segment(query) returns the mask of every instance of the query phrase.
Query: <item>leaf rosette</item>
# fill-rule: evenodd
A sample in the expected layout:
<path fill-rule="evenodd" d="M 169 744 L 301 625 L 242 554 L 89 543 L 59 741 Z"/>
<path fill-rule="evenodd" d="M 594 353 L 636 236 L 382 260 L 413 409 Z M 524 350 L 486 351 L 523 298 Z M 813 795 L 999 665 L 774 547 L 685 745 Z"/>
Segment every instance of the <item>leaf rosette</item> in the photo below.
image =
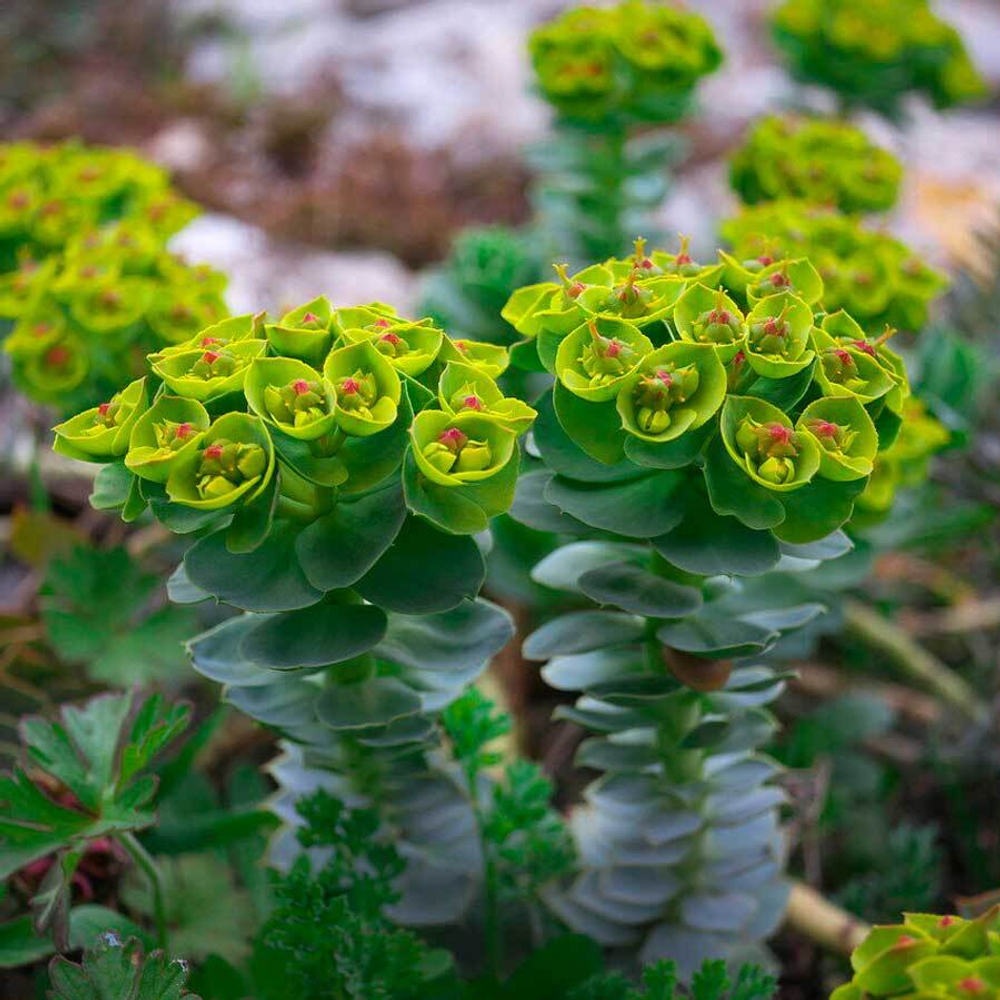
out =
<path fill-rule="evenodd" d="M 444 334 L 431 320 L 409 321 L 378 316 L 371 325 L 364 328 L 346 328 L 342 336 L 346 343 L 370 342 L 399 372 L 412 377 L 419 376 L 433 364 L 441 350 Z"/>
<path fill-rule="evenodd" d="M 747 315 L 746 357 L 754 371 L 767 378 L 780 379 L 801 371 L 813 361 L 814 353 L 810 346 L 810 335 L 813 325 L 813 314 L 808 305 L 789 291 L 760 300 Z"/>
<path fill-rule="evenodd" d="M 165 483 L 173 466 L 183 454 L 198 447 L 211 422 L 210 416 L 204 406 L 196 400 L 161 393 L 136 421 L 132 429 L 125 459 L 125 466 L 141 478 L 156 483 Z"/>
<path fill-rule="evenodd" d="M 326 296 L 320 296 L 284 314 L 276 324 L 266 324 L 265 335 L 272 349 L 276 354 L 301 360 L 313 364 L 319 364 L 328 352 L 332 342 L 332 307 Z"/>
<path fill-rule="evenodd" d="M 217 348 L 196 349 L 162 357 L 152 364 L 152 369 L 175 394 L 194 399 L 206 404 L 228 394 L 241 391 L 247 371 L 252 361 L 263 354 L 267 346 L 264 340 L 242 340 Z"/>
<path fill-rule="evenodd" d="M 753 481 L 769 490 L 786 492 L 805 486 L 818 471 L 820 463 L 819 447 L 811 437 L 796 431 L 786 413 L 764 400 L 754 397 L 729 396 L 724 404 L 721 417 L 722 440 L 730 457 Z"/>
<path fill-rule="evenodd" d="M 653 350 L 652 342 L 631 322 L 603 314 L 587 320 L 564 338 L 558 348 L 555 360 L 556 375 L 563 386 L 575 395 L 592 402 L 606 402 L 614 399 L 626 377 L 637 368 L 643 357 Z"/>
<path fill-rule="evenodd" d="M 166 492 L 171 501 L 200 510 L 219 510 L 252 502 L 268 485 L 275 471 L 275 456 L 273 444 L 262 420 L 258 416 L 233 412 L 217 418 L 204 433 L 196 448 L 182 453 L 173 464 L 166 482 Z"/>
<path fill-rule="evenodd" d="M 728 363 L 742 350 L 745 341 L 746 323 L 744 315 L 733 299 L 721 289 L 715 289 L 699 282 L 690 285 L 677 301 L 673 313 L 674 325 L 681 340 L 691 343 L 711 345 L 716 351 L 721 362 Z"/>
<path fill-rule="evenodd" d="M 819 447 L 820 463 L 818 472 L 821 477 L 836 481 L 848 481 L 862 478 L 871 474 L 879 443 L 878 435 L 872 419 L 858 399 L 849 397 L 816 399 L 805 408 L 796 423 L 797 430 L 812 437 Z"/>
<path fill-rule="evenodd" d="M 825 396 L 854 397 L 866 404 L 885 396 L 898 386 L 896 381 L 875 358 L 859 348 L 837 346 L 826 332 L 813 327 L 812 340 L 819 359 L 815 372 L 815 379 Z"/>
<path fill-rule="evenodd" d="M 419 470 L 432 482 L 442 486 L 459 486 L 482 482 L 496 475 L 512 458 L 516 444 L 516 433 L 485 417 L 471 413 L 460 413 L 454 416 L 441 411 L 424 411 L 415 416 L 411 429 L 411 450 Z"/>
<path fill-rule="evenodd" d="M 54 449 L 61 454 L 89 461 L 105 462 L 125 454 L 128 449 L 130 435 L 135 424 L 147 406 L 146 379 L 142 378 L 135 381 L 113 396 L 111 400 L 89 409 L 53 427 L 55 435 Z"/>
<path fill-rule="evenodd" d="M 811 262 L 806 259 L 776 261 L 764 268 L 746 287 L 747 302 L 752 306 L 765 298 L 786 293 L 791 293 L 809 305 L 815 305 L 822 300 L 824 292 L 824 281 Z"/>
<path fill-rule="evenodd" d="M 726 372 L 713 347 L 674 341 L 655 350 L 643 358 L 638 368 L 625 379 L 617 394 L 616 405 L 624 430 L 635 437 L 654 442 L 666 442 L 679 437 L 687 431 L 699 428 L 712 418 L 722 404 L 726 393 Z"/>
<path fill-rule="evenodd" d="M 358 437 L 369 437 L 387 428 L 395 422 L 402 391 L 399 377 L 390 361 L 368 340 L 330 351 L 324 363 L 323 376 L 335 391 L 335 410 L 337 426 L 346 434 Z"/>
<path fill-rule="evenodd" d="M 305 363 L 294 358 L 274 357 L 259 357 L 252 362 L 246 376 L 244 390 L 249 406 L 265 423 L 290 437 L 305 441 L 315 440 L 329 433 L 337 423 L 335 391 L 329 380 Z"/>
<path fill-rule="evenodd" d="M 453 415 L 466 412 L 476 413 L 485 418 L 492 420 L 517 434 L 526 432 L 536 417 L 536 411 L 519 399 L 505 397 L 493 380 L 473 367 L 457 362 L 451 362 L 443 369 L 438 386 L 438 399 L 443 412 Z"/>

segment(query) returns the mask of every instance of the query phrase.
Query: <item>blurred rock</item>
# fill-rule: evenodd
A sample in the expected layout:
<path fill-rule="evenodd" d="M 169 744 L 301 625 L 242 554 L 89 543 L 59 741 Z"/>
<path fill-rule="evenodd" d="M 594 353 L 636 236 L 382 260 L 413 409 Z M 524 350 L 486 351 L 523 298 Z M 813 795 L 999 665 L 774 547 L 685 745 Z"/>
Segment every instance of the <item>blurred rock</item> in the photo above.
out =
<path fill-rule="evenodd" d="M 226 299 L 234 314 L 266 309 L 276 315 L 319 294 L 325 294 L 337 305 L 352 305 L 374 300 L 388 301 L 404 312 L 414 304 L 416 293 L 415 277 L 390 254 L 372 251 L 326 252 L 271 239 L 264 230 L 224 215 L 207 214 L 198 218 L 174 238 L 170 247 L 192 261 L 209 263 L 231 275 Z"/>
<path fill-rule="evenodd" d="M 146 145 L 145 150 L 149 157 L 173 173 L 191 173 L 203 170 L 210 164 L 213 154 L 212 142 L 204 122 L 190 118 L 183 118 L 172 122 L 152 137 Z"/>

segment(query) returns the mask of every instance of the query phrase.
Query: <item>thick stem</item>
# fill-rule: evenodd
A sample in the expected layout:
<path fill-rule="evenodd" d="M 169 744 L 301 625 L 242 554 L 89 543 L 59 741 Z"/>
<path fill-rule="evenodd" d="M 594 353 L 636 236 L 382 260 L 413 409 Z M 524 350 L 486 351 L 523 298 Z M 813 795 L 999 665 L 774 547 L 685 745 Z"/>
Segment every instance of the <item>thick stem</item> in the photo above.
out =
<path fill-rule="evenodd" d="M 987 716 L 987 708 L 968 684 L 893 622 L 855 600 L 846 600 L 843 606 L 844 623 L 846 628 L 869 647 L 884 655 L 891 663 L 908 676 L 918 681 L 967 719 L 977 724 L 984 722 Z"/>
<path fill-rule="evenodd" d="M 158 947 L 167 954 L 168 948 L 168 926 L 161 879 L 155 862 L 133 833 L 127 832 L 120 835 L 120 841 L 126 850 L 145 875 L 149 881 L 153 898 L 153 911 Z"/>
<path fill-rule="evenodd" d="M 792 883 L 786 918 L 787 923 L 797 931 L 829 951 L 841 954 L 848 955 L 864 940 L 870 930 L 869 926 L 830 901 L 806 884 L 797 881 Z"/>

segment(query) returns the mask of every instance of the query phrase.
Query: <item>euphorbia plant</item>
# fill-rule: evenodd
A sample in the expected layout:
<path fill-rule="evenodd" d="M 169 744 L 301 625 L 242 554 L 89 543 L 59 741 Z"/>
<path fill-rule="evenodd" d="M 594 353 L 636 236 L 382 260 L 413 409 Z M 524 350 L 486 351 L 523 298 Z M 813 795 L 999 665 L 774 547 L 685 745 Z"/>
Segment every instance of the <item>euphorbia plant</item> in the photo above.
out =
<path fill-rule="evenodd" d="M 272 321 L 263 315 L 228 319 L 149 357 L 149 373 L 108 401 L 56 427 L 56 449 L 101 464 L 92 501 L 133 521 L 147 509 L 168 529 L 193 541 L 169 586 L 172 599 L 187 604 L 213 598 L 241 612 L 189 643 L 195 669 L 225 686 L 228 701 L 288 739 L 286 754 L 273 770 L 291 803 L 321 782 L 370 801 L 410 854 L 396 913 L 405 922 L 441 922 L 463 913 L 482 880 L 481 859 L 469 789 L 445 754 L 435 715 L 462 692 L 513 634 L 507 613 L 477 596 L 486 571 L 477 536 L 513 499 L 519 464 L 518 436 L 531 425 L 535 412 L 521 401 L 505 398 L 493 379 L 508 365 L 507 350 L 450 338 L 430 321 L 409 321 L 381 302 L 337 310 L 322 296 Z M 452 809 L 456 822 L 443 832 L 426 828 L 423 816 L 430 803 Z M 286 833 L 275 845 L 275 861 L 287 861 L 296 838 Z"/>
<path fill-rule="evenodd" d="M 621 252 L 628 234 L 637 227 L 648 228 L 647 214 L 662 200 L 666 190 L 664 171 L 675 154 L 675 139 L 648 129 L 673 124 L 688 112 L 698 80 L 717 69 L 723 58 L 710 26 L 696 14 L 667 5 L 636 0 L 628 0 L 610 8 L 583 7 L 572 9 L 534 31 L 528 44 L 539 92 L 555 108 L 556 135 L 532 155 L 532 162 L 542 173 L 534 195 L 542 232 L 556 252 L 579 261 Z"/>
<path fill-rule="evenodd" d="M 928 0 L 785 0 L 773 14 L 774 36 L 785 55 L 792 73 L 801 81 L 823 85 L 835 91 L 844 107 L 867 106 L 891 117 L 900 116 L 902 102 L 909 93 L 923 93 L 938 107 L 948 107 L 984 96 L 985 84 L 973 65 L 957 30 L 934 13 Z"/>
<path fill-rule="evenodd" d="M 730 160 L 730 177 L 733 188 L 745 204 L 789 198 L 836 207 L 845 213 L 885 211 L 892 207 L 897 198 L 902 172 L 901 164 L 891 153 L 873 144 L 861 130 L 847 123 L 800 116 L 766 116 L 755 123 L 746 141 Z"/>
<path fill-rule="evenodd" d="M 165 172 L 129 153 L 68 144 L 49 148 L 17 144 L 0 147 L 0 258 L 0 322 L 11 329 L 4 346 L 11 357 L 15 382 L 28 397 L 70 413 L 114 393 L 126 378 L 142 375 L 145 354 L 185 340 L 228 313 L 222 298 L 226 277 L 208 267 L 191 267 L 165 249 L 167 239 L 198 213 L 196 207 L 171 190 Z"/>
<path fill-rule="evenodd" d="M 580 746 L 578 763 L 602 771 L 570 818 L 582 870 L 545 894 L 550 905 L 571 926 L 612 947 L 637 946 L 644 960 L 670 956 L 688 976 L 705 955 L 736 951 L 767 936 L 781 918 L 788 889 L 782 877 L 784 851 L 777 810 L 784 796 L 768 782 L 776 767 L 757 752 L 775 726 L 765 708 L 782 690 L 782 675 L 753 659 L 822 610 L 818 604 L 730 610 L 725 599 L 740 591 L 740 578 L 759 576 L 781 564 L 792 571 L 847 552 L 851 544 L 843 532 L 880 449 L 887 449 L 899 430 L 908 386 L 905 373 L 843 313 L 824 314 L 822 280 L 809 260 L 793 257 L 744 268 L 723 255 L 718 262 L 652 251 L 639 240 L 631 257 L 604 262 L 515 293 L 504 312 L 526 339 L 512 353 L 553 375 L 554 387 L 540 399 L 533 434 L 535 465 L 522 477 L 512 515 L 555 538 L 555 547 L 532 571 L 535 583 L 564 593 L 571 609 L 542 625 L 524 644 L 527 657 L 547 661 L 542 674 L 557 689 L 581 692 L 575 705 L 556 712 L 596 734 Z M 841 351 L 869 377 L 861 381 L 827 372 L 829 350 Z"/>

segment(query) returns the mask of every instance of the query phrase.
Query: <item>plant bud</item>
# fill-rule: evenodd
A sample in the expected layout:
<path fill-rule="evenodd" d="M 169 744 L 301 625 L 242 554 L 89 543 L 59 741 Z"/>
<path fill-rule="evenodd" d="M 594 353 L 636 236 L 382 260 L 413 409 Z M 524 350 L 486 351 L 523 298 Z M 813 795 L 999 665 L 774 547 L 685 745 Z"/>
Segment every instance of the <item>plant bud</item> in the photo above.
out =
<path fill-rule="evenodd" d="M 425 446 L 422 450 L 423 455 L 435 468 L 444 473 L 450 472 L 455 465 L 458 458 L 458 454 L 446 444 L 440 441 L 435 441 Z"/>
<path fill-rule="evenodd" d="M 460 449 L 455 467 L 455 472 L 479 471 L 488 468 L 492 460 L 492 454 L 488 443 L 484 441 L 478 441 L 469 439 Z"/>

